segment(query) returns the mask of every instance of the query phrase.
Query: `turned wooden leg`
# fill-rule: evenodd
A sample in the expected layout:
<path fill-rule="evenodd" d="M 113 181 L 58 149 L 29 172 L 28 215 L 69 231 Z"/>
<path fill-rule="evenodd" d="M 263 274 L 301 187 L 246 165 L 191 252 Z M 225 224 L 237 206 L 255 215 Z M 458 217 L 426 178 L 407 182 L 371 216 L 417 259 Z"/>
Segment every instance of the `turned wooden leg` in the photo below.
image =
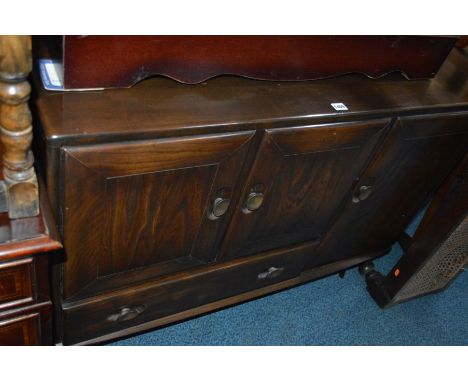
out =
<path fill-rule="evenodd" d="M 33 165 L 34 159 L 31 151 L 32 133 L 32 120 L 28 102 L 31 88 L 26 79 L 32 68 L 31 45 L 31 36 L 0 36 L 0 138 L 3 145 L 3 180 L 0 185 L 0 212 L 8 211 L 10 218 L 17 218 L 35 216 L 39 214 L 38 188 L 37 179 Z"/>

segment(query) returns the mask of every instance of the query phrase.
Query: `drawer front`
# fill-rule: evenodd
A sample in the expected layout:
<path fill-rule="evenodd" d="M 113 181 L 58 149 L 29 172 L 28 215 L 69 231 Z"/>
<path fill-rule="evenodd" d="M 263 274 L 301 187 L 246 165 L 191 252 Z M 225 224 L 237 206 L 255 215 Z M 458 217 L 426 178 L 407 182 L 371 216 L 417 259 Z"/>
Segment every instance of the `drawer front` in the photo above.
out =
<path fill-rule="evenodd" d="M 39 345 L 39 340 L 40 336 L 39 331 L 39 313 L 33 313 L 28 315 L 17 317 L 11 319 L 0 321 L 0 345 L 4 346 Z"/>
<path fill-rule="evenodd" d="M 84 341 L 183 311 L 252 290 L 292 278 L 300 274 L 304 266 L 306 257 L 315 247 L 317 243 L 305 243 L 293 248 L 272 251 L 250 258 L 246 258 L 189 272 L 182 272 L 152 283 L 148 283 L 140 286 L 86 300 L 65 304 L 64 309 L 64 344 L 71 344 Z"/>
<path fill-rule="evenodd" d="M 32 269 L 33 259 L 26 259 L 24 260 L 0 264 L 0 310 L 8 308 L 33 301 L 33 292 L 32 277 L 33 273 Z"/>

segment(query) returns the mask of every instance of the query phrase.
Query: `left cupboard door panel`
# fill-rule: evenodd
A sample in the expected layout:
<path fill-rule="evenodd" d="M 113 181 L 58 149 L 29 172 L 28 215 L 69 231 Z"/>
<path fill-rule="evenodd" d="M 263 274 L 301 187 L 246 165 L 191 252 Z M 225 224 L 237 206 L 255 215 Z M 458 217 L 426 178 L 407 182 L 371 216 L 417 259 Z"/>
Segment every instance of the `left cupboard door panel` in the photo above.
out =
<path fill-rule="evenodd" d="M 64 175 L 62 223 L 63 238 L 67 257 L 64 267 L 63 288 L 64 298 L 88 296 L 106 290 L 211 262 L 215 259 L 217 246 L 231 208 L 229 202 L 236 191 L 239 175 L 254 131 L 140 141 L 62 148 Z M 214 217 L 212 209 L 216 201 L 222 201 Z"/>

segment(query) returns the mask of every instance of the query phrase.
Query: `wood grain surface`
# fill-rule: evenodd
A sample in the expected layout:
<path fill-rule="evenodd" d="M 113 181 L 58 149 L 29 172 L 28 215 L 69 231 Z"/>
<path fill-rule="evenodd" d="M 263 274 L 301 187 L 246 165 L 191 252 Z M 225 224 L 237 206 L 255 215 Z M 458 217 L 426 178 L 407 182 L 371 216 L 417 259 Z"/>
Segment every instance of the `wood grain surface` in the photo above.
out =
<path fill-rule="evenodd" d="M 400 71 L 410 78 L 432 78 L 456 41 L 457 37 L 413 36 L 246 36 L 64 36 L 63 45 L 64 82 L 66 89 L 128 87 L 152 75 L 163 75 L 184 83 L 198 83 L 220 75 L 237 75 L 260 80 L 287 80 L 291 81 L 317 79 L 357 72 L 375 78 L 394 71 Z"/>

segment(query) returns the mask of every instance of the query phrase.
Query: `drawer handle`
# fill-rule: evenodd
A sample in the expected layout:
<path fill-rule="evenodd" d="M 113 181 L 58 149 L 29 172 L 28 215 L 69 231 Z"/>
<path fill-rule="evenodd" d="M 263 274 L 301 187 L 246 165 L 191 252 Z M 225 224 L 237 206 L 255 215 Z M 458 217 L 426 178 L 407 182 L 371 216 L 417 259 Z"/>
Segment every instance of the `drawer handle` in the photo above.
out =
<path fill-rule="evenodd" d="M 357 195 L 352 198 L 353 203 L 358 203 L 366 199 L 371 195 L 373 191 L 373 187 L 370 185 L 364 185 L 360 187 Z"/>
<path fill-rule="evenodd" d="M 282 274 L 284 270 L 284 267 L 270 267 L 267 271 L 259 273 L 257 277 L 259 278 L 257 279 L 270 279 L 275 278 Z"/>
<path fill-rule="evenodd" d="M 119 322 L 126 321 L 134 319 L 138 316 L 145 310 L 145 306 L 137 306 L 135 307 L 127 307 L 121 308 L 120 312 L 115 314 L 110 315 L 107 317 L 107 321 L 114 322 Z"/>

